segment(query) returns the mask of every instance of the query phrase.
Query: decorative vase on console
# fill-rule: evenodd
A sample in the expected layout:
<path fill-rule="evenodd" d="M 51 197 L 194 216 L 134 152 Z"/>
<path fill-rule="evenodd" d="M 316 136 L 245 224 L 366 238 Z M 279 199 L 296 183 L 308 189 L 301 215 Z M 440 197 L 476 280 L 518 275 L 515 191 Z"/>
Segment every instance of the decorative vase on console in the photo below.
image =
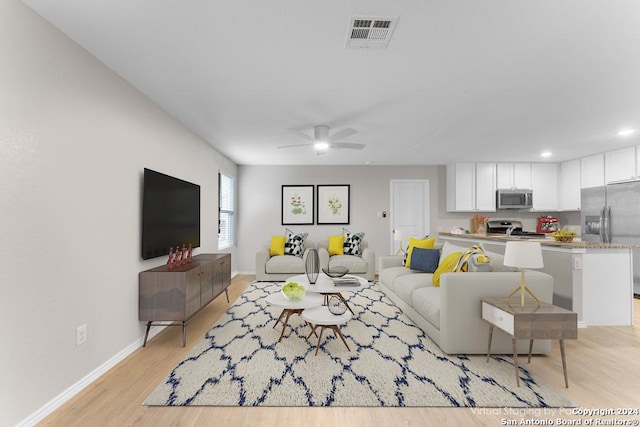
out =
<path fill-rule="evenodd" d="M 307 255 L 305 266 L 305 272 L 307 276 L 308 280 L 311 285 L 315 284 L 319 275 L 319 256 L 317 250 L 312 248 Z"/>

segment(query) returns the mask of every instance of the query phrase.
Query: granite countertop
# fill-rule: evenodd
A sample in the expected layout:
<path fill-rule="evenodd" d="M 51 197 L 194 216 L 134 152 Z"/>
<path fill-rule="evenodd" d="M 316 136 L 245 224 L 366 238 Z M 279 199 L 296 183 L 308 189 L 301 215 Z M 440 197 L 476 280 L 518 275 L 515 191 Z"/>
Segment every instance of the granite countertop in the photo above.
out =
<path fill-rule="evenodd" d="M 531 238 L 524 239 L 516 237 L 508 237 L 502 234 L 486 234 L 482 233 L 470 234 L 459 234 L 447 232 L 440 232 L 439 235 L 445 237 L 451 237 L 462 238 L 472 240 L 486 240 L 499 242 L 514 241 L 529 241 L 540 242 L 542 246 L 546 246 L 571 249 L 579 248 L 596 249 L 639 249 L 640 246 L 628 244 L 602 243 L 581 241 L 565 242 L 558 242 L 552 239 L 551 237 L 547 238 L 531 239 Z"/>

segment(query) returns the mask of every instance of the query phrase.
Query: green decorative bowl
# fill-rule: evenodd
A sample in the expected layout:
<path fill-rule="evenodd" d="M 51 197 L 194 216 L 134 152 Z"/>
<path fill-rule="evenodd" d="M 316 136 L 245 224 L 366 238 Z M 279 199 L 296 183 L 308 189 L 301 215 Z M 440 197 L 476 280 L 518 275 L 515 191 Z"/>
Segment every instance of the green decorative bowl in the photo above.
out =
<path fill-rule="evenodd" d="M 299 301 L 303 299 L 306 292 L 306 289 L 304 285 L 293 282 L 289 282 L 284 285 L 283 286 L 281 291 L 286 300 L 293 301 Z"/>

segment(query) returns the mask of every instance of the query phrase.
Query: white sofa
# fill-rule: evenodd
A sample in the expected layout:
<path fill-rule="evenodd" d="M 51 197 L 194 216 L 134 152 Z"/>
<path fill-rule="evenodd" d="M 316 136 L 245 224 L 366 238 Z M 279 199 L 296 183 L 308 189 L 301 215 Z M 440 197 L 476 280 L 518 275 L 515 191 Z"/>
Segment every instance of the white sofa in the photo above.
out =
<path fill-rule="evenodd" d="M 481 298 L 505 297 L 520 284 L 520 273 L 503 265 L 504 255 L 486 252 L 491 258 L 492 272 L 483 272 L 445 273 L 441 275 L 439 287 L 433 287 L 432 274 L 409 269 L 402 266 L 403 256 L 384 256 L 379 259 L 379 288 L 410 318 L 447 354 L 486 354 L 489 330 L 489 324 L 481 318 Z M 541 301 L 551 303 L 553 296 L 553 277 L 543 272 L 527 270 L 525 276 L 527 285 Z M 501 354 L 513 354 L 512 338 L 496 328 L 492 342 L 492 353 Z M 534 342 L 533 354 L 545 354 L 550 351 L 551 345 L 550 340 L 538 340 Z M 441 246 L 441 259 L 451 252 L 464 252 L 466 248 L 456 246 L 447 242 Z M 518 340 L 517 347 L 518 353 L 528 353 L 529 340 Z M 519 302 L 518 297 L 513 297 L 514 302 Z"/>
<path fill-rule="evenodd" d="M 362 252 L 361 256 L 351 255 L 336 255 L 330 256 L 328 250 L 328 239 L 327 242 L 318 242 L 318 249 L 321 268 L 333 267 L 340 266 L 348 268 L 350 274 L 362 277 L 371 282 L 375 280 L 375 253 L 372 249 L 368 248 L 366 242 L 361 242 Z"/>
<path fill-rule="evenodd" d="M 309 240 L 305 240 L 304 245 L 305 250 L 302 257 L 290 255 L 282 255 L 270 256 L 269 250 L 271 242 L 267 241 L 263 242 L 262 248 L 256 254 L 256 268 L 255 272 L 257 281 L 270 281 L 274 282 L 287 280 L 289 277 L 305 273 L 305 263 L 310 249 L 316 248 L 315 243 Z"/>

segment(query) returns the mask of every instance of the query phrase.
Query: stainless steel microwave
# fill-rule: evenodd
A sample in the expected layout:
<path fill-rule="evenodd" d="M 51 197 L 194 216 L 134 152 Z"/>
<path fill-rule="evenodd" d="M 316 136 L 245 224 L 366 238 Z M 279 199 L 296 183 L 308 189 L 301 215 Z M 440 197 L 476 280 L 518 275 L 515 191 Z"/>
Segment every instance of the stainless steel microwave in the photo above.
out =
<path fill-rule="evenodd" d="M 532 209 L 532 190 L 528 189 L 498 189 L 496 199 L 497 209 Z"/>

